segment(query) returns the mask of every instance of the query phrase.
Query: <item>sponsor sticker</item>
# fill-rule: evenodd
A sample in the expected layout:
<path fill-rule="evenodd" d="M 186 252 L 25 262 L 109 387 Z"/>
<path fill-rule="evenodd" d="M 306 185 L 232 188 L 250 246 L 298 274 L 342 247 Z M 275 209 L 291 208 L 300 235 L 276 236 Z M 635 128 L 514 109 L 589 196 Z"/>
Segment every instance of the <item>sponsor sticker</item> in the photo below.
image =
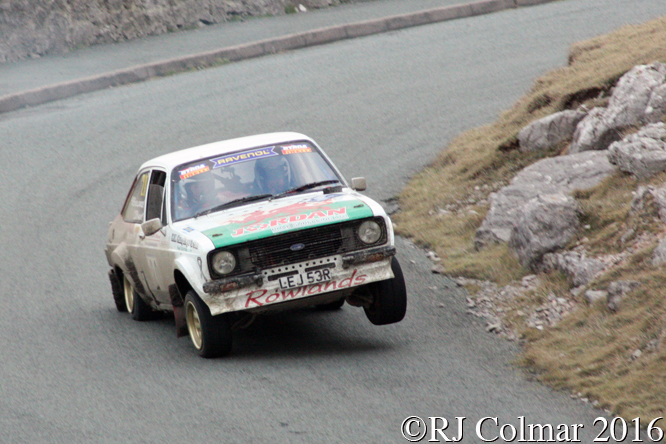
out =
<path fill-rule="evenodd" d="M 141 197 L 145 197 L 148 185 L 148 173 L 145 173 L 141 178 L 141 183 L 142 181 L 141 187 L 141 191 L 140 193 Z"/>
<path fill-rule="evenodd" d="M 219 248 L 244 241 L 256 240 L 270 236 L 281 231 L 311 228 L 328 224 L 333 222 L 353 220 L 373 216 L 372 210 L 366 204 L 359 208 L 354 207 L 361 201 L 338 195 L 323 195 L 307 196 L 302 200 L 282 206 L 256 205 L 244 212 L 231 219 L 227 219 L 221 224 L 216 227 L 201 231 Z"/>
<path fill-rule="evenodd" d="M 274 152 L 275 147 L 269 147 L 267 148 L 256 149 L 244 152 L 211 159 L 214 164 L 213 169 L 218 168 L 233 164 L 244 162 L 261 158 L 269 157 L 278 155 L 278 153 Z"/>
<path fill-rule="evenodd" d="M 236 229 L 232 233 L 233 237 L 241 236 L 246 234 L 269 229 L 274 233 L 277 233 L 298 228 L 307 227 L 313 225 L 343 220 L 348 219 L 347 208 L 343 207 L 334 209 L 320 210 L 298 214 L 272 219 L 262 223 L 250 225 Z"/>
<path fill-rule="evenodd" d="M 271 292 L 265 289 L 255 290 L 245 294 L 245 308 L 261 307 L 267 304 L 308 296 L 349 288 L 364 284 L 368 276 L 354 269 L 350 277 L 339 280 L 331 280 L 327 282 L 318 283 L 297 288 Z"/>
<path fill-rule="evenodd" d="M 283 146 L 282 149 L 282 153 L 285 155 L 303 153 L 307 153 L 312 152 L 312 148 L 309 145 L 305 144 L 293 144 L 291 145 Z"/>
<path fill-rule="evenodd" d="M 199 247 L 198 243 L 181 235 L 176 233 L 172 233 L 171 238 L 171 242 L 175 243 L 178 247 L 182 247 L 186 249 L 190 248 L 198 251 Z"/>
<path fill-rule="evenodd" d="M 208 172 L 210 169 L 208 165 L 201 163 L 203 164 L 196 165 L 188 168 L 184 170 L 179 171 L 179 176 L 181 180 L 186 179 L 205 172 Z"/>

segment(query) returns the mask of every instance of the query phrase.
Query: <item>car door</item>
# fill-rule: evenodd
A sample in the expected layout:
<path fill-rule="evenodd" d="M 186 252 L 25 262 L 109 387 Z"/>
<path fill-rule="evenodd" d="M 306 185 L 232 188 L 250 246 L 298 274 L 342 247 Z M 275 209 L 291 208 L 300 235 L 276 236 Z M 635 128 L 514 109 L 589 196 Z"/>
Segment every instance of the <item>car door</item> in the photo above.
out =
<path fill-rule="evenodd" d="M 154 233 L 147 235 L 140 226 L 137 241 L 135 255 L 135 261 L 139 275 L 145 286 L 146 295 L 153 299 L 158 305 L 170 303 L 168 288 L 170 281 L 170 268 L 166 266 L 164 258 L 168 253 L 169 243 L 167 234 L 168 230 L 165 209 L 165 192 L 166 172 L 154 168 L 150 173 L 150 177 L 146 188 L 144 222 L 156 219 L 160 220 L 162 228 Z"/>
<path fill-rule="evenodd" d="M 133 284 L 135 290 L 141 294 L 146 295 L 146 291 L 143 280 L 141 278 L 140 263 L 138 260 L 137 247 L 140 239 L 141 229 L 141 225 L 144 220 L 146 200 L 150 176 L 150 171 L 142 171 L 137 176 L 127 197 L 119 218 L 114 223 L 113 236 L 113 241 L 118 242 L 118 249 L 126 252 L 126 254 L 122 254 L 123 264 L 122 262 L 123 271 Z"/>

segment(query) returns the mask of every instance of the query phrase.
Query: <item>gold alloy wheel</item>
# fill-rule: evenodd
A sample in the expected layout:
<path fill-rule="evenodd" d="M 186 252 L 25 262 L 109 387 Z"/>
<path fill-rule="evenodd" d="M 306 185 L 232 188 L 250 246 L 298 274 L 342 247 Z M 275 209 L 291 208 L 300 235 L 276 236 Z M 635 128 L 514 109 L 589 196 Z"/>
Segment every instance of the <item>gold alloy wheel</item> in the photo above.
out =
<path fill-rule="evenodd" d="M 124 278 L 124 296 L 127 309 L 128 312 L 132 313 L 134 308 L 134 291 L 132 285 L 125 275 Z"/>
<path fill-rule="evenodd" d="M 198 313 L 194 304 L 192 301 L 187 301 L 186 310 L 186 321 L 190 337 L 196 349 L 199 350 L 202 348 L 202 332 L 200 319 Z"/>

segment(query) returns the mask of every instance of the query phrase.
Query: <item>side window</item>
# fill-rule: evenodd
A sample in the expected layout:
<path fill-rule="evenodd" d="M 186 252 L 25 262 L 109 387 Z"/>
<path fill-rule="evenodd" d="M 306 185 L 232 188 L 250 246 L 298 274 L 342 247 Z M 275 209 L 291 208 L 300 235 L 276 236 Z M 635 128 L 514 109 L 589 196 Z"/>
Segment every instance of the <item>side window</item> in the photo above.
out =
<path fill-rule="evenodd" d="M 142 223 L 143 219 L 146 196 L 148 188 L 148 184 L 149 172 L 146 172 L 138 176 L 127 199 L 121 214 L 124 220 L 129 223 Z"/>
<path fill-rule="evenodd" d="M 156 170 L 152 173 L 148 190 L 148 194 L 146 212 L 146 221 L 157 218 L 162 220 L 164 224 L 164 218 L 162 214 L 164 197 L 164 186 L 166 178 L 166 173 L 162 171 Z"/>

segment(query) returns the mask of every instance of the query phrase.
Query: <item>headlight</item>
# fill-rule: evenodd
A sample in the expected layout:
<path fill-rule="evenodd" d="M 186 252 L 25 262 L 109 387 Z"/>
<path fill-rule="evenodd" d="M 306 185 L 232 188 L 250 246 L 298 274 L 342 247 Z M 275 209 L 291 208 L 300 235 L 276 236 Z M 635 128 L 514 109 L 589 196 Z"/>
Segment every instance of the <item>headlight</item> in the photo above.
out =
<path fill-rule="evenodd" d="M 367 244 L 372 244 L 378 241 L 382 234 L 381 228 L 377 222 L 370 220 L 362 223 L 359 227 L 358 231 L 358 235 L 361 241 Z"/>
<path fill-rule="evenodd" d="M 212 267 L 214 271 L 218 274 L 222 275 L 226 275 L 234 270 L 236 266 L 236 260 L 235 256 L 231 253 L 227 251 L 222 251 L 215 254 L 212 259 Z"/>

